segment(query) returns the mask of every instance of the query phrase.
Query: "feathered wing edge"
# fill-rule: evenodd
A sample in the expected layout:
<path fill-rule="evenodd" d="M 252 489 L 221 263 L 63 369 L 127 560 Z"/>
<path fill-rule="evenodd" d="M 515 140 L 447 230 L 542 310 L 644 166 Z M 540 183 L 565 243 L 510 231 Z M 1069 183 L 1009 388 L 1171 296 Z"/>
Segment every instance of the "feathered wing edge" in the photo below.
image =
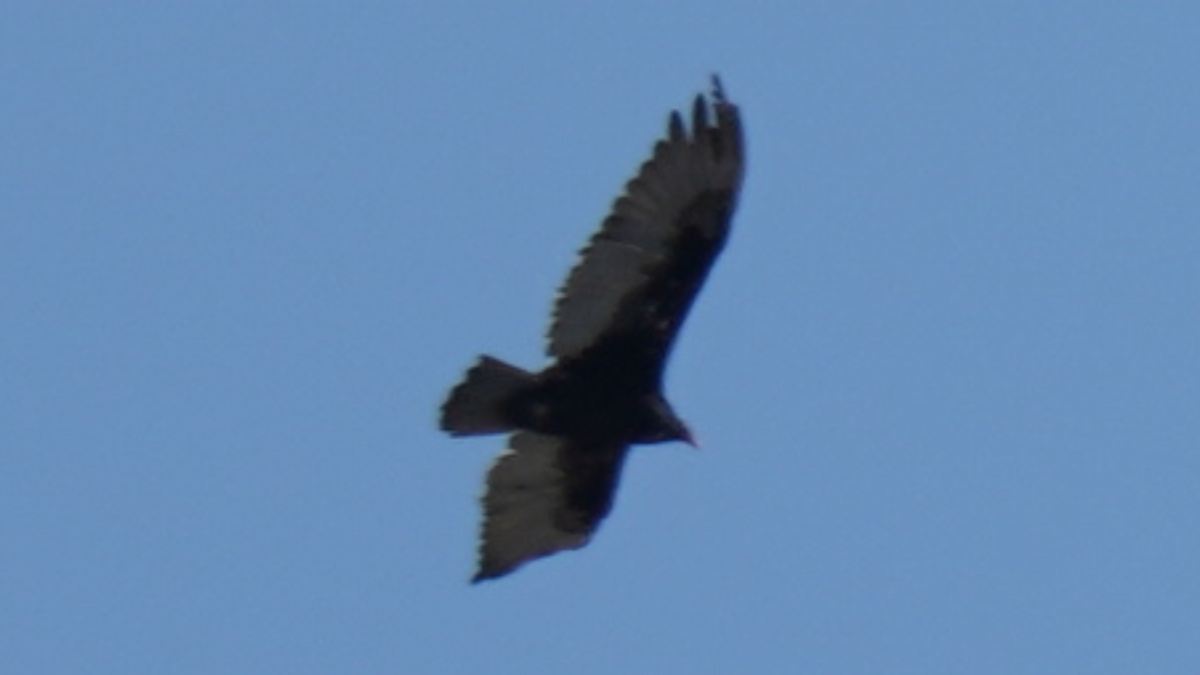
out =
<path fill-rule="evenodd" d="M 647 285 L 657 269 L 672 257 L 684 227 L 697 219 L 687 217 L 695 204 L 714 195 L 723 195 L 729 206 L 706 226 L 716 230 L 705 234 L 713 242 L 700 265 L 697 286 L 721 249 L 745 166 L 742 128 L 738 108 L 727 99 L 719 79 L 714 75 L 711 101 L 697 95 L 692 108 L 690 134 L 677 110 L 669 115 L 666 137 L 657 142 L 652 155 L 628 184 L 599 230 L 587 244 L 556 298 L 547 351 L 551 357 L 568 357 L 582 352 L 608 330 L 623 304 Z M 694 291 L 681 308 L 685 314 Z M 710 106 L 716 120 L 710 122 Z"/>
<path fill-rule="evenodd" d="M 503 576 L 532 560 L 586 545 L 599 524 L 611 509 L 613 498 L 627 451 L 627 447 L 577 448 L 566 439 L 521 431 L 511 437 L 508 450 L 500 456 L 488 472 L 486 492 L 482 500 L 484 513 L 478 571 L 472 579 L 474 583 Z"/>

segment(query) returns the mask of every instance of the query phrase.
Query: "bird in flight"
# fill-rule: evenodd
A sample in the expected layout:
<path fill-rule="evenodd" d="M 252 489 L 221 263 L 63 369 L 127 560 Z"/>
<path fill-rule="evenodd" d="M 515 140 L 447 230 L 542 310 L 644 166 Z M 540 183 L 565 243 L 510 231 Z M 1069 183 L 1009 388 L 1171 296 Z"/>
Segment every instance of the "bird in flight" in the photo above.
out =
<path fill-rule="evenodd" d="M 729 101 L 715 75 L 710 96 L 696 96 L 688 125 L 679 111 L 670 113 L 666 132 L 585 247 L 558 293 L 549 330 L 547 352 L 553 362 L 537 373 L 482 355 L 441 407 L 440 428 L 454 436 L 510 433 L 507 448 L 488 471 L 478 569 L 472 582 L 500 577 L 537 558 L 584 546 L 610 510 L 624 460 L 631 445 L 681 441 L 694 445 L 693 435 L 662 394 L 665 363 L 683 322 L 728 236 L 744 171 L 743 134 L 738 108 Z"/>

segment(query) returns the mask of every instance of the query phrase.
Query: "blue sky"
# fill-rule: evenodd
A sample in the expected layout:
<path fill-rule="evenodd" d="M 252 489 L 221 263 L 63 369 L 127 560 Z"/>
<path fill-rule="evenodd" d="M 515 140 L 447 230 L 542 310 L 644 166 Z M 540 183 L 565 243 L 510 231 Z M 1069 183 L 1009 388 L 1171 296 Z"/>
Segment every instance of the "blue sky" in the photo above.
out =
<path fill-rule="evenodd" d="M 1182 673 L 1200 670 L 1200 86 L 1200 5 L 1188 2 L 1017 2 L 565 3 L 14 3 L 0 23 L 0 350 L 0 673 L 351 673 L 444 672 Z M 634 453 L 611 516 L 589 548 L 532 564 L 507 579 L 472 587 L 478 491 L 502 439 L 451 440 L 435 430 L 435 407 L 479 352 L 538 367 L 552 292 L 674 109 L 687 104 L 716 69 L 745 114 L 751 163 L 733 237 L 681 337 L 666 385 L 705 449 L 657 445 Z"/>

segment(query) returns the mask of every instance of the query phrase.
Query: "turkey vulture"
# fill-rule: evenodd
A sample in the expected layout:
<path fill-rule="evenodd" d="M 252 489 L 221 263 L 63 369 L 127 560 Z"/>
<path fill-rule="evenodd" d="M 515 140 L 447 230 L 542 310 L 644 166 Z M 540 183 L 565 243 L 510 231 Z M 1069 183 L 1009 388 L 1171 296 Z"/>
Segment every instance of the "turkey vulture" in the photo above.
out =
<path fill-rule="evenodd" d="M 629 445 L 679 440 L 694 445 L 690 431 L 662 395 L 663 371 L 670 349 L 695 298 L 727 238 L 744 170 L 742 129 L 737 107 L 728 101 L 715 75 L 711 97 L 696 96 L 688 129 L 678 111 L 670 114 L 666 133 L 619 198 L 560 289 L 554 307 L 547 351 L 553 362 L 540 372 L 532 373 L 484 355 L 450 393 L 441 410 L 440 427 L 454 437 L 512 432 L 507 449 L 488 471 L 479 565 L 472 582 L 504 576 L 529 560 L 584 546 L 609 511 Z"/>

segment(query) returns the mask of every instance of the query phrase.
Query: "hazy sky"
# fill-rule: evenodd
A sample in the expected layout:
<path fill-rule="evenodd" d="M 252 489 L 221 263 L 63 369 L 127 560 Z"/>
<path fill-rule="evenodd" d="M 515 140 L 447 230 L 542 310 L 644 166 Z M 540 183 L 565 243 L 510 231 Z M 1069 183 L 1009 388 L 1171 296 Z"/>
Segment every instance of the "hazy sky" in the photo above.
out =
<path fill-rule="evenodd" d="M 598 673 L 1200 673 L 1200 5 L 1193 2 L 809 2 L 405 3 L 57 3 L 7 2 L 0 35 L 0 672 L 17 674 Z M 750 167 L 732 238 L 683 332 L 666 385 L 704 450 L 672 443 L 633 453 L 613 513 L 589 548 L 537 562 L 500 581 L 470 587 L 482 476 L 504 439 L 451 440 L 435 430 L 436 406 L 479 352 L 537 368 L 552 295 L 579 248 L 664 127 L 668 110 L 687 105 L 718 70 L 747 121 Z"/>

